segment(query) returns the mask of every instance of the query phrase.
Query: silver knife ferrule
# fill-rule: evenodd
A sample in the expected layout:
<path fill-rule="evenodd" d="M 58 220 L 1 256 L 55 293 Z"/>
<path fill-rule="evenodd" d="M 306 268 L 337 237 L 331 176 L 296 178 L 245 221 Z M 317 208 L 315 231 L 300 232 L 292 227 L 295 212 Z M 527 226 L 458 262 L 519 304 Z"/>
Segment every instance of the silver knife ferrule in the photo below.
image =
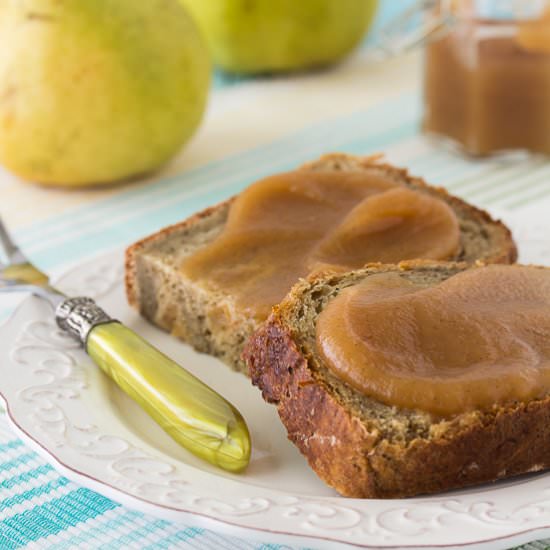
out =
<path fill-rule="evenodd" d="M 55 313 L 58 326 L 80 340 L 82 344 L 86 345 L 87 338 L 91 330 L 98 325 L 116 321 L 97 305 L 93 299 L 86 297 L 73 297 L 65 300 L 58 305 Z"/>

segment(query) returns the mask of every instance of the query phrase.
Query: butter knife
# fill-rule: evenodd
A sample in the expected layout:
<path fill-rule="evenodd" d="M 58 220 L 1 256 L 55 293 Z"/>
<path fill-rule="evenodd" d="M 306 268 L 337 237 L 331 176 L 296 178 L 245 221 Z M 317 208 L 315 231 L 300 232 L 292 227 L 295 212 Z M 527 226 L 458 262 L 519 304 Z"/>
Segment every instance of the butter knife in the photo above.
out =
<path fill-rule="evenodd" d="M 92 360 L 128 395 L 146 411 L 152 419 L 160 425 L 167 434 L 179 444 L 197 456 L 225 470 L 236 472 L 242 471 L 249 463 L 251 446 L 248 428 L 240 412 L 219 394 L 161 352 L 133 331 L 111 317 L 89 297 L 68 297 L 51 285 L 48 276 L 33 265 L 15 244 L 0 218 L 0 244 L 9 262 L 0 264 L 0 291 L 28 290 L 48 300 L 55 309 L 55 318 L 59 327 L 79 340 Z"/>

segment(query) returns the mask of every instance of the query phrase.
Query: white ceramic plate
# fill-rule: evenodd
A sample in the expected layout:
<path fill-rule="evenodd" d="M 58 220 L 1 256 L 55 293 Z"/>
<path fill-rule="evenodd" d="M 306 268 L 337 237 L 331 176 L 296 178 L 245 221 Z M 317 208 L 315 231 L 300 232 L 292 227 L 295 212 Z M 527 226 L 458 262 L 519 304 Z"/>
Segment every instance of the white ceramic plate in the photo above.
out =
<path fill-rule="evenodd" d="M 244 376 L 232 372 L 217 360 L 197 353 L 146 323 L 126 305 L 122 283 L 122 253 L 110 254 L 70 272 L 59 283 L 67 292 L 94 296 L 102 306 L 196 374 L 238 406 L 250 425 L 254 451 L 249 469 L 242 476 L 225 473 L 197 459 L 178 446 L 91 363 L 81 348 L 55 328 L 51 308 L 38 298 L 28 297 L 0 332 L 0 392 L 5 401 L 10 419 L 17 432 L 67 477 L 132 507 L 164 517 L 259 539 L 320 548 L 343 546 L 374 548 L 505 548 L 550 535 L 550 474 L 538 474 L 436 496 L 401 500 L 358 500 L 339 497 L 313 474 L 298 451 L 291 445 L 273 407 L 266 404 Z M 550 264 L 550 224 L 542 217 L 510 218 L 524 262 Z"/>

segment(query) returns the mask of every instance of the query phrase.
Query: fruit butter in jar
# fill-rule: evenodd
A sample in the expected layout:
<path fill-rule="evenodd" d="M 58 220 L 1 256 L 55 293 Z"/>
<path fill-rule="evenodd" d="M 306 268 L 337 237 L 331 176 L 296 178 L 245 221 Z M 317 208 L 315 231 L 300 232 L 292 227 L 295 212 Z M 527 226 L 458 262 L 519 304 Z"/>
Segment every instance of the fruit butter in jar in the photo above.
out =
<path fill-rule="evenodd" d="M 423 128 L 426 132 L 449 138 L 465 152 L 477 156 L 520 150 L 550 154 L 550 0 L 455 0 L 437 2 L 430 16 L 446 22 L 426 44 L 424 87 L 424 109 Z"/>

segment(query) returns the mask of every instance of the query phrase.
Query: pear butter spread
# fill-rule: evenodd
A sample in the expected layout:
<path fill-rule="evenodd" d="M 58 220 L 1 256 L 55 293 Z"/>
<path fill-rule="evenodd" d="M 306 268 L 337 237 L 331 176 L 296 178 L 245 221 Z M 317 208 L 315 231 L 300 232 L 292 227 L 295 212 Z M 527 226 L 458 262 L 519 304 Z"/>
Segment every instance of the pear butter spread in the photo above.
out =
<path fill-rule="evenodd" d="M 460 249 L 460 231 L 456 215 L 445 202 L 426 193 L 412 190 L 377 172 L 349 172 L 297 170 L 264 179 L 252 185 L 238 196 L 231 206 L 227 221 L 222 233 L 209 244 L 187 258 L 181 267 L 185 275 L 229 296 L 235 307 L 260 321 L 268 317 L 272 306 L 280 302 L 296 281 L 314 271 L 327 268 L 345 270 L 361 267 L 368 262 L 378 261 L 387 263 L 416 258 L 442 260 L 455 257 Z"/>
<path fill-rule="evenodd" d="M 345 289 L 329 303 L 319 317 L 316 330 L 318 352 L 336 375 L 364 394 L 386 404 L 408 409 L 419 409 L 440 416 L 447 416 L 516 400 L 525 401 L 542 396 L 550 391 L 550 270 L 523 266 L 494 266 L 463 271 L 434 286 L 414 283 L 396 273 L 372 275 L 356 285 Z"/>

